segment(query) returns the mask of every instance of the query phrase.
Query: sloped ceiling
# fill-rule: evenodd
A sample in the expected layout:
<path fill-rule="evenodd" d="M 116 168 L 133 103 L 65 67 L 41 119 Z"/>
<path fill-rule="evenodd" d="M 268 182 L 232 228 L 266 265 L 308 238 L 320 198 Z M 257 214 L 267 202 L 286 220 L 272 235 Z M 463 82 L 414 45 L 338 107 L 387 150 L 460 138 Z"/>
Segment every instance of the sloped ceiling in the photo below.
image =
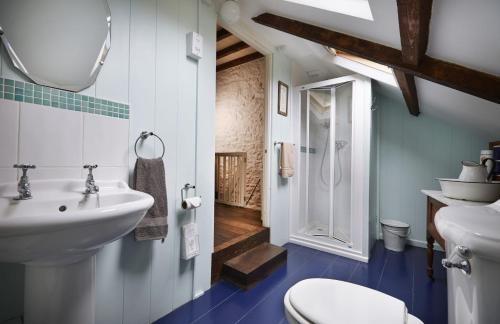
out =
<path fill-rule="evenodd" d="M 223 37 L 222 39 L 218 39 L 216 44 L 217 54 L 216 66 L 219 67 L 227 63 L 232 62 L 236 60 L 244 58 L 245 56 L 258 52 L 253 48 L 246 44 L 246 48 L 240 47 L 237 51 L 233 52 L 233 51 L 225 53 L 224 57 L 219 57 L 220 51 L 226 49 L 231 48 L 231 46 L 239 44 L 242 42 L 238 37 L 229 33 L 228 36 Z M 218 26 L 217 29 L 218 33 L 224 28 Z"/>
<path fill-rule="evenodd" d="M 316 80 L 347 74 L 345 70 L 332 64 L 331 57 L 321 46 L 252 22 L 251 18 L 265 12 L 272 13 L 330 29 L 399 49 L 401 49 L 396 0 L 370 0 L 370 6 L 375 20 L 371 21 L 299 5 L 279 0 L 240 0 L 241 10 L 241 19 L 239 23 L 230 27 L 234 29 L 244 29 L 262 42 L 275 47 L 283 46 L 282 51 L 306 71 L 314 72 Z M 473 69 L 500 76 L 500 0 L 434 0 L 433 5 L 428 48 L 427 52 L 429 56 L 466 66 Z M 500 105 L 424 80 L 416 78 L 419 98 L 422 113 L 434 116 L 478 131 L 488 135 L 495 139 L 500 139 Z M 387 86 L 381 84 L 376 90 L 404 103 L 401 95 Z M 219 6 L 224 0 L 216 0 Z"/>

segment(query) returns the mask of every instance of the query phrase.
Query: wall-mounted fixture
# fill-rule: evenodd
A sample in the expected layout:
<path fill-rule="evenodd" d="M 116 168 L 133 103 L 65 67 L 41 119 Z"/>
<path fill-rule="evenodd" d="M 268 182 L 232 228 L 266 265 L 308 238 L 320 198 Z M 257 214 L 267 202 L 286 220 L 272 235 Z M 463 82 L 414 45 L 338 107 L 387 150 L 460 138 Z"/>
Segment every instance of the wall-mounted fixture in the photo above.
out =
<path fill-rule="evenodd" d="M 35 169 L 36 167 L 35 165 L 27 164 L 15 164 L 13 167 L 17 169 L 21 169 L 22 170 L 22 174 L 19 180 L 17 188 L 19 194 L 20 195 L 14 199 L 16 200 L 27 200 L 32 198 L 31 187 L 27 173 L 28 169 Z"/>
<path fill-rule="evenodd" d="M 186 52 L 187 50 L 187 56 L 192 58 L 193 59 L 198 60 L 202 58 L 203 56 L 203 37 L 199 34 L 195 32 L 191 32 L 187 34 L 186 44 L 187 46 Z"/>
<path fill-rule="evenodd" d="M 0 37 L 9 56 L 14 66 L 29 78 L 39 84 L 72 91 L 80 91 L 92 85 L 95 81 L 111 45 L 111 13 L 106 0 L 20 0 L 16 1 L 0 0 Z"/>
<path fill-rule="evenodd" d="M 235 0 L 228 0 L 223 3 L 220 9 L 219 14 L 220 19 L 225 23 L 230 25 L 235 23 L 239 21 L 240 17 L 240 7 L 239 3 Z"/>
<path fill-rule="evenodd" d="M 165 154 L 166 148 L 164 143 L 162 139 L 156 134 L 152 132 L 146 131 L 142 131 L 138 138 L 136 140 L 134 146 L 134 151 L 137 157 L 138 158 L 142 158 L 138 153 L 137 146 L 139 142 L 140 141 L 144 141 L 150 137 L 151 136 L 155 137 L 158 139 L 162 146 L 162 153 L 160 157 L 158 158 L 163 158 Z"/>
<path fill-rule="evenodd" d="M 201 196 L 195 196 L 189 197 L 189 191 L 190 189 L 195 190 L 195 185 L 191 185 L 188 183 L 182 188 L 181 189 L 181 205 L 184 210 L 187 210 L 199 208 L 201 205 L 202 199 L 201 201 Z"/>
<path fill-rule="evenodd" d="M 182 236 L 181 247 L 181 258 L 184 260 L 188 260 L 200 254 L 199 234 L 198 227 L 196 221 L 183 225 L 181 229 Z M 195 209 L 201 206 L 201 196 L 196 196 L 189 197 L 189 191 L 191 190 L 195 191 L 196 186 L 188 183 L 181 188 L 181 192 L 182 208 L 185 210 L 190 210 Z"/>
<path fill-rule="evenodd" d="M 95 183 L 94 177 L 93 174 L 93 170 L 97 168 L 98 166 L 97 164 L 93 165 L 88 164 L 83 166 L 83 168 L 88 170 L 89 174 L 88 172 L 87 178 L 85 184 L 85 189 L 86 187 L 84 194 L 87 195 L 92 194 L 96 194 L 99 192 L 99 188 Z"/>

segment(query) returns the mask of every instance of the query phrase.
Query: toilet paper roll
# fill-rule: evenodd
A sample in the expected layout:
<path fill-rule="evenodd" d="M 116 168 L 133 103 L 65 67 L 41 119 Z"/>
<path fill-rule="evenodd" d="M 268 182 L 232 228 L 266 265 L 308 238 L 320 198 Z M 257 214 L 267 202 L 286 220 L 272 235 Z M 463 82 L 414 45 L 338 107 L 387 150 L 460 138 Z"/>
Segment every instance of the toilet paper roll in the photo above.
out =
<path fill-rule="evenodd" d="M 189 197 L 191 198 L 186 198 L 182 203 L 182 208 L 186 210 L 192 209 L 200 207 L 202 202 L 201 197 Z"/>

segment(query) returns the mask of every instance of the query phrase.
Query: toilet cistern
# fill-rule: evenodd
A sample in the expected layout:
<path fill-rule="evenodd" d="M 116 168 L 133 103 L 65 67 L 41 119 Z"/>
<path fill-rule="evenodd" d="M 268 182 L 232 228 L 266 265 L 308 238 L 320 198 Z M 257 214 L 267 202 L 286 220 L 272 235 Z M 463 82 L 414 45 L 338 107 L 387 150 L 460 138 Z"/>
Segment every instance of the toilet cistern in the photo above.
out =
<path fill-rule="evenodd" d="M 438 231 L 445 241 L 447 258 L 441 262 L 447 269 L 448 313 L 448 324 L 482 324 L 497 323 L 500 316 L 500 282 L 497 277 L 500 272 L 500 206 L 500 200 L 492 204 L 484 206 L 450 206 L 439 209 L 435 217 L 435 224 Z"/>

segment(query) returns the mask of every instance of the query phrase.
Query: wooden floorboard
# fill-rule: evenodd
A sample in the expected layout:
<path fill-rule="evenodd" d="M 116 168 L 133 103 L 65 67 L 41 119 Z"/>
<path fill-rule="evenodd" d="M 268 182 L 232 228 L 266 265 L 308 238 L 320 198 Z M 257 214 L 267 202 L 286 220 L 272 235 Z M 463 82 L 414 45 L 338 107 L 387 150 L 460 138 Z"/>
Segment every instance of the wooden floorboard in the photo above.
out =
<path fill-rule="evenodd" d="M 222 204 L 218 203 L 215 203 L 215 217 L 223 219 L 242 219 L 245 223 L 262 226 L 261 215 L 261 211 L 252 209 L 232 206 Z"/>
<path fill-rule="evenodd" d="M 261 218 L 261 212 L 257 210 L 231 206 L 215 203 L 214 240 L 214 247 L 217 251 L 218 246 L 233 240 L 241 236 L 248 235 L 249 233 L 253 233 L 263 228 Z"/>

